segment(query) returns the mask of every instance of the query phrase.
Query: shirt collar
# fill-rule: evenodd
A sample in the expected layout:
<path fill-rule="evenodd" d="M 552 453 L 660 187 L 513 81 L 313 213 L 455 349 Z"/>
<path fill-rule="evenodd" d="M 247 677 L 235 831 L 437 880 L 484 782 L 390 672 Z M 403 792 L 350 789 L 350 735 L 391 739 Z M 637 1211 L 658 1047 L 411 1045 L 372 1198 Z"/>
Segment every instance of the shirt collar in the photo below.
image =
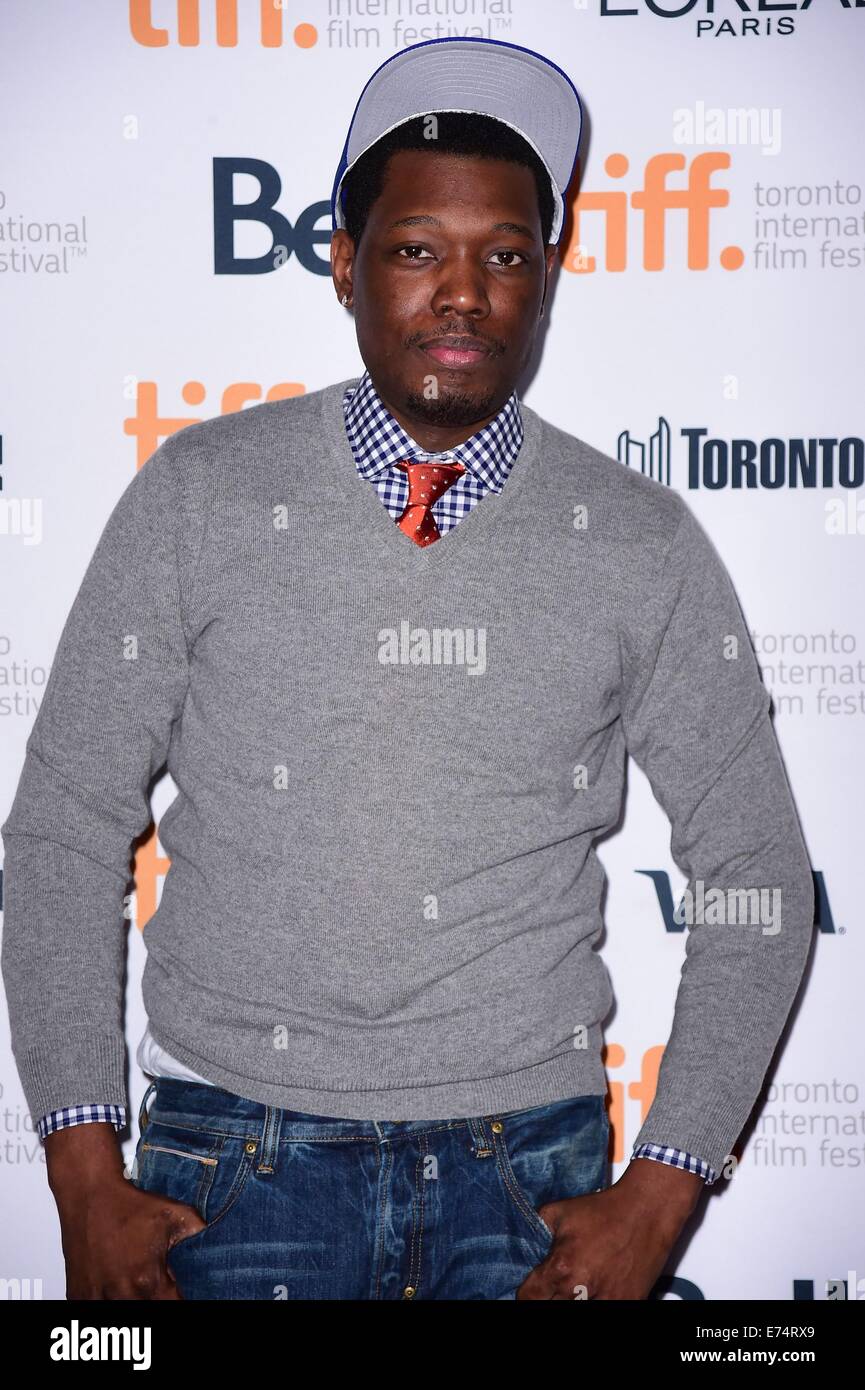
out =
<path fill-rule="evenodd" d="M 406 458 L 448 458 L 462 463 L 490 490 L 500 493 L 523 441 L 523 426 L 517 395 L 513 392 L 495 417 L 472 436 L 450 450 L 434 453 L 424 450 L 401 426 L 382 401 L 366 370 L 357 385 L 347 388 L 343 401 L 346 430 L 358 471 L 365 478 L 371 479 L 398 460 Z"/>

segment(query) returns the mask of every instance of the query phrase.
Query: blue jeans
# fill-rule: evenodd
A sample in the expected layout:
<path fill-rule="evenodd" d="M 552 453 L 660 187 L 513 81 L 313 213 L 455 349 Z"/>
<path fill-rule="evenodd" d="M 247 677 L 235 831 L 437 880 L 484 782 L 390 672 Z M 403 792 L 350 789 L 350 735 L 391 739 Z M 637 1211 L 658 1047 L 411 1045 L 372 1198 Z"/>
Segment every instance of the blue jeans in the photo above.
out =
<path fill-rule="evenodd" d="M 513 1299 L 524 1278 L 551 1250 L 552 1234 L 535 1209 L 547 1202 L 589 1193 L 607 1186 L 608 1120 L 603 1096 L 586 1095 L 538 1107 L 470 1118 L 405 1121 L 349 1120 L 271 1107 L 211 1086 L 160 1077 L 146 1091 L 139 1115 L 141 1129 L 132 1180 L 137 1187 L 194 1206 L 208 1225 L 174 1245 L 167 1258 L 181 1295 L 188 1299 L 392 1300 Z"/>

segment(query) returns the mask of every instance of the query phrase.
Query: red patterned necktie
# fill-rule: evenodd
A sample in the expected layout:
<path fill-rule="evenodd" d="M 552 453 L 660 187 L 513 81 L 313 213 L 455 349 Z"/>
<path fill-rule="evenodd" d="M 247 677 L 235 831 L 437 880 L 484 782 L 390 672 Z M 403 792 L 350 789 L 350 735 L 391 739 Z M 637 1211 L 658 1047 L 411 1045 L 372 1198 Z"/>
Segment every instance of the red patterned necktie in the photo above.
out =
<path fill-rule="evenodd" d="M 408 474 L 409 498 L 405 510 L 396 525 L 419 546 L 426 546 L 440 539 L 440 533 L 431 511 L 433 505 L 467 469 L 461 464 L 400 460 L 395 465 Z"/>

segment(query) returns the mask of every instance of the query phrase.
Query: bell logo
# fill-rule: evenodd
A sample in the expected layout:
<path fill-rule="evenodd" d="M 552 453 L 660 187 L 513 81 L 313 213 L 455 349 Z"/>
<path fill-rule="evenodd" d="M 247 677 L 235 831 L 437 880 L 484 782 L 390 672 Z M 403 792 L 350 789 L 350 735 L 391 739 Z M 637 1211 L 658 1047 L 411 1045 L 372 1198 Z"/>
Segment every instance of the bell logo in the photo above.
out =
<path fill-rule="evenodd" d="M 202 10 L 207 24 L 213 23 L 215 43 L 221 47 L 237 47 L 239 38 L 238 0 L 211 0 L 203 5 L 200 0 L 175 0 L 176 28 L 173 34 L 166 28 L 156 27 L 153 15 L 153 0 L 130 0 L 129 17 L 131 37 L 140 45 L 150 48 L 164 48 L 173 42 L 182 47 L 198 47 L 201 42 Z M 283 13 L 288 6 L 287 0 L 259 0 L 258 42 L 264 48 L 279 48 L 283 46 Z M 298 23 L 290 34 L 297 47 L 306 49 L 314 47 L 318 40 L 318 32 L 312 23 Z M 164 8 L 167 12 L 171 8 L 166 2 Z"/>
<path fill-rule="evenodd" d="M 282 191 L 282 184 L 277 170 L 265 161 L 243 157 L 215 157 L 213 161 L 214 274 L 263 274 L 275 272 L 294 254 L 304 270 L 324 276 L 330 276 L 329 252 L 321 257 L 314 250 L 316 245 L 329 246 L 332 234 L 330 201 L 321 200 L 302 210 L 293 226 L 285 215 L 275 208 Z M 254 257 L 235 255 L 236 225 L 244 222 L 258 224 L 271 233 L 271 247 L 262 254 Z M 257 196 L 242 203 L 235 201 L 235 176 L 245 176 L 258 184 Z M 316 227 L 319 221 L 324 221 L 326 226 Z"/>

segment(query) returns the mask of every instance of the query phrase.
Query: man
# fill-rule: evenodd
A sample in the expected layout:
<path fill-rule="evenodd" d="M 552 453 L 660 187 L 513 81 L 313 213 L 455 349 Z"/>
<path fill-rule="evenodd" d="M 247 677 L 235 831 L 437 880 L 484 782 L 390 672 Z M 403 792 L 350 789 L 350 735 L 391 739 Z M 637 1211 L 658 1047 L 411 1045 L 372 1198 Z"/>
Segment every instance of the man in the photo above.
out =
<path fill-rule="evenodd" d="M 815 910 L 810 869 L 745 623 L 718 555 L 680 497 L 544 421 L 516 398 L 544 309 L 580 134 L 580 103 L 567 75 L 539 55 L 506 43 L 445 39 L 407 49 L 378 68 L 358 101 L 333 191 L 332 281 L 355 318 L 364 376 L 186 428 L 163 443 L 126 489 L 110 517 L 65 626 L 6 825 L 7 909 L 3 959 L 17 1065 L 41 1132 L 63 1232 L 70 1298 L 647 1298 L 705 1184 L 719 1177 L 756 1098 L 803 973 Z M 692 918 L 673 1025 L 653 1101 L 625 1173 L 609 1187 L 601 1028 L 613 995 L 596 944 L 603 876 L 592 842 L 619 819 L 627 749 L 644 769 L 672 824 L 672 856 L 717 910 Z M 125 1121 L 121 913 L 130 842 L 149 824 L 148 783 L 166 762 L 179 791 L 158 832 L 172 863 L 147 938 L 143 991 L 150 1024 L 137 1056 L 149 1075 L 133 1182 L 125 1182 L 116 1131 Z M 761 893 L 782 910 L 767 923 L 718 910 Z"/>

